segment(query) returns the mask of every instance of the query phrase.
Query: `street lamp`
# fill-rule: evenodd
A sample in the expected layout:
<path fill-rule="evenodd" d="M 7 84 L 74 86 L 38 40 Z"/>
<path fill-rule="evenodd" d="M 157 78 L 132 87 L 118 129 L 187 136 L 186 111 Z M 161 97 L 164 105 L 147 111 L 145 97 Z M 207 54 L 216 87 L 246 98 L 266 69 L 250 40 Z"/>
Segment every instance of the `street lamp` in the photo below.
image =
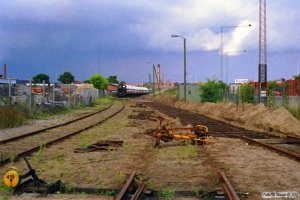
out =
<path fill-rule="evenodd" d="M 183 39 L 184 45 L 184 101 L 186 101 L 186 38 L 183 37 L 183 36 L 172 34 L 171 37 L 179 37 Z"/>
<path fill-rule="evenodd" d="M 149 61 L 148 61 L 145 63 L 153 64 L 153 79 L 152 86 L 153 98 L 155 95 L 155 64 L 153 62 Z"/>
<path fill-rule="evenodd" d="M 244 50 L 240 51 L 229 51 L 225 52 L 226 67 L 226 83 L 229 84 L 228 79 L 228 54 L 241 53 L 245 53 L 246 51 L 247 50 Z"/>
<path fill-rule="evenodd" d="M 253 25 L 249 24 L 248 25 L 244 25 L 228 26 L 221 26 L 220 29 L 220 80 L 223 81 L 223 29 L 237 28 L 250 27 Z"/>

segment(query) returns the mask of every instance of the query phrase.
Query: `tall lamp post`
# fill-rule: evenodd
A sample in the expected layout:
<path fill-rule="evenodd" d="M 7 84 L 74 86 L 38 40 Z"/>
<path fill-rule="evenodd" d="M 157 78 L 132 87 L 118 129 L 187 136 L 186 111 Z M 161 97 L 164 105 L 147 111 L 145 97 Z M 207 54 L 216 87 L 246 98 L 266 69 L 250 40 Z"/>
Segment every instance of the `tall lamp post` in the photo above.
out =
<path fill-rule="evenodd" d="M 183 36 L 172 34 L 171 37 L 179 37 L 183 39 L 184 45 L 184 101 L 186 101 L 186 38 L 183 37 Z"/>
<path fill-rule="evenodd" d="M 247 52 L 245 51 L 247 50 L 243 50 L 241 51 L 229 51 L 225 52 L 225 56 L 226 66 L 225 64 L 226 68 L 226 83 L 229 84 L 228 79 L 228 54 L 243 53 Z"/>
<path fill-rule="evenodd" d="M 153 64 L 153 77 L 152 88 L 153 98 L 155 95 L 155 64 L 153 62 L 149 61 L 148 61 L 145 63 Z"/>
<path fill-rule="evenodd" d="M 247 27 L 251 27 L 253 25 L 249 24 L 248 25 L 244 25 L 228 26 L 221 26 L 220 29 L 220 80 L 223 81 L 223 29 L 239 28 Z"/>

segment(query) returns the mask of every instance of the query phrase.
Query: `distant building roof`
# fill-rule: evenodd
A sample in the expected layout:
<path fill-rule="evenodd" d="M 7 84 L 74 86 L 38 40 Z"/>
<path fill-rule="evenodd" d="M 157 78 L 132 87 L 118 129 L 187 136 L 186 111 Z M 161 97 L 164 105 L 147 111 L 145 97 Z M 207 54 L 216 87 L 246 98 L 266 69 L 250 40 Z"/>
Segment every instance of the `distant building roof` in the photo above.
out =
<path fill-rule="evenodd" d="M 9 84 L 9 79 L 6 79 L 0 78 L 0 84 Z M 16 79 L 11 79 L 11 84 L 16 84 Z"/>

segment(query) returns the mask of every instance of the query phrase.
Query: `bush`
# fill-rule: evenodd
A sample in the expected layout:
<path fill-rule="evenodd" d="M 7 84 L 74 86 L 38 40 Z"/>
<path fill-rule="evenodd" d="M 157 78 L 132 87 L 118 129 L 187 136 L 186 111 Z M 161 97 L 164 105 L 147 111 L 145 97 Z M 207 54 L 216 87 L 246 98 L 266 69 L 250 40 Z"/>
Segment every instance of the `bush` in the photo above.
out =
<path fill-rule="evenodd" d="M 222 101 L 223 97 L 223 93 L 228 89 L 228 86 L 224 83 L 221 81 L 213 80 L 209 80 L 208 78 L 207 82 L 204 83 L 200 85 L 200 87 L 201 95 L 200 93 L 201 102 L 215 102 Z"/>
<path fill-rule="evenodd" d="M 34 119 L 42 117 L 43 118 L 52 115 L 66 112 L 68 109 L 64 107 L 60 106 L 49 105 L 33 106 L 31 110 L 30 110 L 25 106 L 27 105 L 18 105 L 14 106 L 2 106 L 0 110 L 0 128 L 11 128 L 23 124 L 28 120 L 30 119 Z"/>
<path fill-rule="evenodd" d="M 245 102 L 250 103 L 254 103 L 254 97 L 255 87 L 246 83 L 245 84 L 241 84 L 240 87 L 240 93 L 243 104 Z"/>
<path fill-rule="evenodd" d="M 21 106 L 12 107 L 10 106 L 2 106 L 0 110 L 0 128 L 5 128 L 14 127 L 23 123 L 24 123 L 29 116 L 29 111 L 25 108 L 27 107 Z"/>

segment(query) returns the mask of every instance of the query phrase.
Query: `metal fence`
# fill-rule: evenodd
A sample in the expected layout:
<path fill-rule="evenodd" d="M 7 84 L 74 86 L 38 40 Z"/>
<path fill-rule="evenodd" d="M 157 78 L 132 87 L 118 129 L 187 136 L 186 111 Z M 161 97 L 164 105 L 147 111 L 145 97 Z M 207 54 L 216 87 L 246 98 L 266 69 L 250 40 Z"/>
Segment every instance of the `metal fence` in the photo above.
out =
<path fill-rule="evenodd" d="M 300 96 L 274 96 L 273 98 L 269 98 L 268 102 L 268 106 L 276 108 L 283 107 L 285 107 L 291 109 L 300 109 Z M 242 100 L 240 96 L 240 91 L 238 86 L 233 86 L 235 87 L 230 87 L 228 91 L 224 92 L 223 97 L 223 101 L 229 102 L 237 104 L 241 104 Z M 199 102 L 201 101 L 200 94 L 200 86 L 195 84 L 187 84 L 186 89 L 187 95 L 186 93 L 187 101 L 195 102 Z M 178 88 L 178 99 L 183 101 L 184 97 L 184 87 L 181 83 Z M 256 92 L 258 91 L 254 91 L 254 104 L 258 103 Z"/>
<path fill-rule="evenodd" d="M 0 84 L 0 106 L 5 105 L 12 105 L 21 104 L 28 105 L 29 108 L 34 105 L 49 104 L 64 106 L 68 107 L 72 107 L 80 105 L 90 105 L 94 99 L 99 97 L 100 94 L 98 90 L 94 88 L 89 84 L 78 85 L 70 84 L 50 84 L 52 85 L 44 84 L 35 85 L 33 84 L 16 84 L 12 85 L 6 84 Z"/>

